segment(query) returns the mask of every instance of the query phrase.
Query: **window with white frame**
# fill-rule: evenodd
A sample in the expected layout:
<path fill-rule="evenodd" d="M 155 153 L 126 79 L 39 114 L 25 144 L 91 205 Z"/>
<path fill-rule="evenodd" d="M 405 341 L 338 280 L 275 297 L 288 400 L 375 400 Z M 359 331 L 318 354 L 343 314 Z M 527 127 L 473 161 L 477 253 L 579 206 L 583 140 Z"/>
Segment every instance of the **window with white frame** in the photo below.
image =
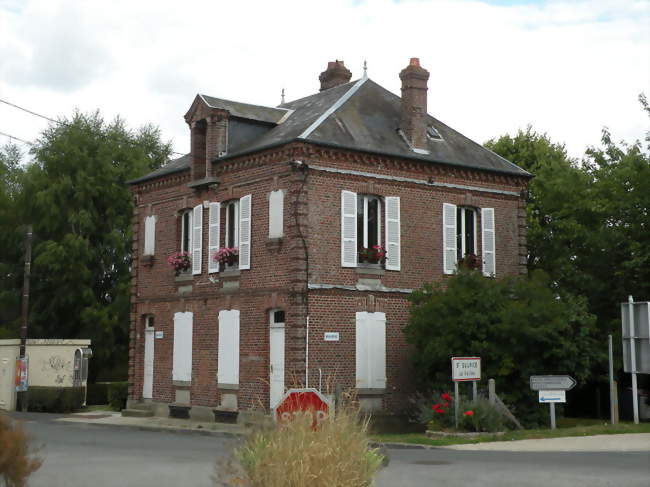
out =
<path fill-rule="evenodd" d="M 477 254 L 476 249 L 476 225 L 477 219 L 475 210 L 471 208 L 458 206 L 456 210 L 456 234 L 457 256 L 458 260 L 462 259 L 467 256 Z"/>
<path fill-rule="evenodd" d="M 189 210 L 184 210 L 181 214 L 181 234 L 180 251 L 191 253 L 192 233 L 192 209 L 187 209 Z"/>
<path fill-rule="evenodd" d="M 225 247 L 232 248 L 239 247 L 239 200 L 233 200 L 225 204 L 225 215 L 226 219 L 225 232 Z"/>
<path fill-rule="evenodd" d="M 382 224 L 381 213 L 382 203 L 380 197 L 372 195 L 357 194 L 357 250 L 361 252 L 364 249 L 370 249 L 377 245 L 381 245 L 382 239 Z"/>
<path fill-rule="evenodd" d="M 386 317 L 384 312 L 356 312 L 356 387 L 360 389 L 384 389 L 386 385 Z"/>

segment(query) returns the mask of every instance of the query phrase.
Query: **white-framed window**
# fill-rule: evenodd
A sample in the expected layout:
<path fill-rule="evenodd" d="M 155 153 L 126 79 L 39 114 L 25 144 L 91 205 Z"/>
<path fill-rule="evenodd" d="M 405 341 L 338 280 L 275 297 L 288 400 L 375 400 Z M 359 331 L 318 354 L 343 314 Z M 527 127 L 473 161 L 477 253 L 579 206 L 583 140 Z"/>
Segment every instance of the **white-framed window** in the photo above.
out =
<path fill-rule="evenodd" d="M 364 248 L 371 248 L 377 245 L 381 245 L 382 238 L 382 202 L 380 196 L 357 194 L 357 250 L 360 251 Z"/>
<path fill-rule="evenodd" d="M 152 315 L 146 315 L 145 318 L 145 327 L 146 329 L 150 329 L 154 328 L 154 316 Z"/>
<path fill-rule="evenodd" d="M 239 385 L 239 357 L 240 321 L 240 310 L 220 310 L 218 317 L 218 358 L 217 380 L 219 384 Z"/>
<path fill-rule="evenodd" d="M 192 242 L 192 209 L 187 209 L 189 210 L 184 210 L 181 214 L 181 234 L 180 251 L 190 253 L 192 248 L 191 246 Z"/>
<path fill-rule="evenodd" d="M 153 256 L 155 252 L 155 229 L 157 217 L 154 215 L 150 215 L 145 218 L 144 227 L 145 225 L 144 244 L 143 255 L 148 256 Z"/>
<path fill-rule="evenodd" d="M 176 312 L 174 315 L 174 329 L 173 360 L 172 377 L 174 381 L 191 381 L 192 373 L 192 354 L 193 316 L 193 312 Z"/>
<path fill-rule="evenodd" d="M 469 255 L 476 255 L 477 241 L 477 233 L 476 229 L 477 219 L 475 209 L 467 207 L 458 206 L 456 209 L 456 241 L 457 261 Z"/>
<path fill-rule="evenodd" d="M 386 385 L 386 317 L 384 312 L 356 312 L 356 387 L 364 389 L 384 389 Z"/>
<path fill-rule="evenodd" d="M 240 204 L 239 200 L 233 200 L 225 203 L 225 215 L 226 219 L 225 230 L 225 247 L 231 248 L 235 247 L 239 247 L 239 208 Z"/>

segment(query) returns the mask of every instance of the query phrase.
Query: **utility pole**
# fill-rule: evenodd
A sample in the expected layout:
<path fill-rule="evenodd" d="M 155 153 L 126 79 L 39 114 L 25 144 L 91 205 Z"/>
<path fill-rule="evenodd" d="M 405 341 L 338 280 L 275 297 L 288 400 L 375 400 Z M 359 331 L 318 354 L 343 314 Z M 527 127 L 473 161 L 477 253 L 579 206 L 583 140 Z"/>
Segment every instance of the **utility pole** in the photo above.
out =
<path fill-rule="evenodd" d="M 30 283 L 31 265 L 32 241 L 33 229 L 31 224 L 27 226 L 25 245 L 24 281 L 22 299 L 22 320 L 20 342 L 20 357 L 24 362 L 26 355 L 26 346 L 28 331 L 29 292 Z M 21 410 L 26 413 L 28 402 L 28 391 L 20 392 L 21 404 Z"/>

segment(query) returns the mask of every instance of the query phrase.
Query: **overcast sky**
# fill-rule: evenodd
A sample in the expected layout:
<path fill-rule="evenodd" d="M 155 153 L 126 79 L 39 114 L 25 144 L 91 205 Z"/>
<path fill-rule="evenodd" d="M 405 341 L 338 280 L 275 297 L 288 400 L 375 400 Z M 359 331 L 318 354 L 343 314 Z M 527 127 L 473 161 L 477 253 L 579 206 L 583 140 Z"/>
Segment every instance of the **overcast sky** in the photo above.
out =
<path fill-rule="evenodd" d="M 650 0 L 438 0 L 216 1 L 169 2 L 158 0 L 73 1 L 69 0 L 0 0 L 0 99 L 55 118 L 71 115 L 75 108 L 85 111 L 99 109 L 107 119 L 120 114 L 132 128 L 149 122 L 160 126 L 164 138 L 172 141 L 176 152 L 189 151 L 189 130 L 182 118 L 197 93 L 268 106 L 278 105 L 283 86 L 290 101 L 318 91 L 318 76 L 334 58 L 343 60 L 355 79 L 361 76 L 363 63 L 367 59 L 369 78 L 399 95 L 399 71 L 415 56 L 430 73 L 428 113 L 478 142 L 531 125 L 538 131 L 548 133 L 554 141 L 566 143 L 570 155 L 581 156 L 587 145 L 599 143 L 602 126 L 609 127 L 616 141 L 642 139 L 649 126 L 636 97 L 643 91 L 650 96 Z M 36 139 L 47 122 L 0 102 L 0 131 L 29 141 Z M 0 135 L 0 145 L 9 140 Z"/>

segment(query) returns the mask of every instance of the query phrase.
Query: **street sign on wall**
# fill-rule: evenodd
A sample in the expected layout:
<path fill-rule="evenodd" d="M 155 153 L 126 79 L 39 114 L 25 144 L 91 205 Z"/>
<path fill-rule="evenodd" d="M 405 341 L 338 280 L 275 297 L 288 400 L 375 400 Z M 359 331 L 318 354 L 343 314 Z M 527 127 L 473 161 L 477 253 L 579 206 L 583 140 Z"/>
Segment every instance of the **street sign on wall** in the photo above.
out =
<path fill-rule="evenodd" d="M 578 383 L 571 376 L 565 375 L 541 375 L 539 376 L 530 376 L 530 387 L 532 391 L 553 390 L 570 390 Z"/>
<path fill-rule="evenodd" d="M 451 361 L 452 365 L 452 381 L 480 381 L 481 377 L 481 357 L 452 357 Z"/>

